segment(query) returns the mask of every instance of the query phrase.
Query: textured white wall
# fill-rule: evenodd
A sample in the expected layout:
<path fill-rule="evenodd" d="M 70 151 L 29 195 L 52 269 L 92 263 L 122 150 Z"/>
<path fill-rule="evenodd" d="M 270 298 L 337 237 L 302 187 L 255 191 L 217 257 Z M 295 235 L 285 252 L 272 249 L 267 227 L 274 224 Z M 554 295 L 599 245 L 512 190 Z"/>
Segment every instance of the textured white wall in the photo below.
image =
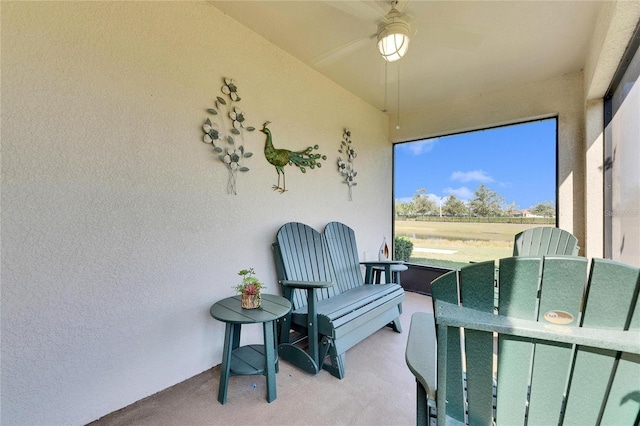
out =
<path fill-rule="evenodd" d="M 272 292 L 278 292 L 270 247 L 279 225 L 295 219 L 319 227 L 332 220 L 341 220 L 356 229 L 360 250 L 373 253 L 391 230 L 391 153 L 386 116 L 228 18 L 206 2 L 22 2 L 2 3 L 2 425 L 83 424 L 206 370 L 220 362 L 224 327 L 209 316 L 208 309 L 214 301 L 232 295 L 238 269 L 253 266 Z M 286 195 L 271 191 L 277 172 L 261 155 L 265 136 L 257 131 L 246 138 L 245 146 L 256 154 L 245 163 L 252 171 L 238 176 L 238 196 L 226 195 L 227 171 L 201 140 L 206 111 L 220 92 L 223 75 L 237 79 L 247 120 L 256 127 L 270 119 L 276 147 L 300 149 L 316 143 L 328 158 L 322 168 L 302 173 L 288 166 Z M 347 189 L 335 167 L 344 126 L 351 128 L 358 173 L 353 202 L 347 202 Z M 249 328 L 244 340 L 261 340 L 259 328 Z"/>

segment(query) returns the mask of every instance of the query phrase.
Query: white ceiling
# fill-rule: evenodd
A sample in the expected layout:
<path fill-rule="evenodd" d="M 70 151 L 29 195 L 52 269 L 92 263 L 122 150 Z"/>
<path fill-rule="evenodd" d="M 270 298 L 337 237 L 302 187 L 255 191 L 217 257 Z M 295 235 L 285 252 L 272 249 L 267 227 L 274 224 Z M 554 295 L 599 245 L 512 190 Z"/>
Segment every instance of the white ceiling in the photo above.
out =
<path fill-rule="evenodd" d="M 210 1 L 215 7 L 379 109 L 385 109 L 385 86 L 387 92 L 386 110 L 396 111 L 397 106 L 398 70 L 400 75 L 400 100 L 401 112 L 438 102 L 445 98 L 465 97 L 531 81 L 543 80 L 581 70 L 584 65 L 600 2 L 594 1 L 456 1 L 399 0 L 397 8 L 408 15 L 415 34 L 411 39 L 408 53 L 399 61 L 388 65 L 385 85 L 385 62 L 377 52 L 375 36 L 378 20 L 390 10 L 390 1 L 341 0 L 327 1 L 300 0 L 294 1 Z"/>

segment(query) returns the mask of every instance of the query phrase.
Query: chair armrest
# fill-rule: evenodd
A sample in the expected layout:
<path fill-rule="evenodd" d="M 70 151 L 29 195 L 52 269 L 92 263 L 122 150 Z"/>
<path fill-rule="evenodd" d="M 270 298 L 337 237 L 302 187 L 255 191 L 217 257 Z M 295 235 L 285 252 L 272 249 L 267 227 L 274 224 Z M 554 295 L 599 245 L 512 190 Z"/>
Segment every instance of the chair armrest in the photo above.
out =
<path fill-rule="evenodd" d="M 279 281 L 283 286 L 288 287 L 303 289 L 324 288 L 333 287 L 333 282 L 315 281 L 302 281 L 284 280 Z"/>
<path fill-rule="evenodd" d="M 412 373 L 422 385 L 426 391 L 428 399 L 435 401 L 437 388 L 436 373 L 437 365 L 436 334 L 434 316 L 432 313 L 422 312 L 417 312 L 412 315 L 405 354 L 405 358 L 407 365 Z"/>
<path fill-rule="evenodd" d="M 621 330 L 602 328 L 567 326 L 554 324 L 544 321 L 534 321 L 496 315 L 467 308 L 436 300 L 435 309 L 438 314 L 438 326 L 461 327 L 482 331 L 489 331 L 503 334 L 556 342 L 574 344 L 609 350 L 640 354 L 640 331 L 634 330 Z"/>

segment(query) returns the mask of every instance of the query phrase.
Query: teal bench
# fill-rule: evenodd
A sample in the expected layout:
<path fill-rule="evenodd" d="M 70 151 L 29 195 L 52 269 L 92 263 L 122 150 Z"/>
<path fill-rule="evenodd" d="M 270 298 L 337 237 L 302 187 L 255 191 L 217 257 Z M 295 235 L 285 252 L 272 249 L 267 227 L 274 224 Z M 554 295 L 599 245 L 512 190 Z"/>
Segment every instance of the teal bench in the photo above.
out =
<path fill-rule="evenodd" d="M 404 291 L 400 285 L 390 282 L 392 262 L 365 262 L 367 270 L 366 277 L 370 280 L 373 266 L 385 267 L 387 284 L 367 284 L 362 274 L 354 232 L 346 225 L 336 222 L 329 223 L 322 234 L 302 223 L 292 222 L 281 227 L 277 233 L 276 241 L 273 245 L 276 268 L 283 295 L 293 303 L 293 311 L 280 322 L 278 356 L 312 374 L 324 369 L 341 380 L 345 374 L 345 354 L 347 350 L 378 330 L 388 325 L 396 331 L 401 332 L 400 317 Z"/>
<path fill-rule="evenodd" d="M 474 264 L 441 276 L 432 283 L 434 313 L 413 314 L 406 349 L 406 361 L 417 382 L 417 424 L 425 425 L 436 416 L 438 425 L 453 424 L 611 425 L 638 424 L 640 413 L 640 269 L 608 260 L 558 255 L 541 257 L 513 257 L 500 260 L 498 270 L 498 298 L 494 298 L 495 265 L 493 261 Z"/>

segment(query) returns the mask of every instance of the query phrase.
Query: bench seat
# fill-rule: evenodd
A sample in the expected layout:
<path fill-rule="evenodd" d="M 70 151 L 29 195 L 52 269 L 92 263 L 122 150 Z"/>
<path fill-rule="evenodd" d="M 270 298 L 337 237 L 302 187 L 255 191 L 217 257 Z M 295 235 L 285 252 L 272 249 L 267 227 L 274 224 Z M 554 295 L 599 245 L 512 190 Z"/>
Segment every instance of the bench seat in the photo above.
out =
<path fill-rule="evenodd" d="M 391 302 L 397 304 L 404 299 L 404 291 L 400 285 L 392 283 L 391 284 L 365 285 L 352 289 L 338 295 L 316 302 L 318 321 L 319 333 L 334 338 L 338 338 L 366 322 L 377 314 L 376 309 L 381 308 L 386 309 L 386 305 Z M 307 304 L 293 311 L 292 320 L 295 324 L 303 326 L 307 324 Z"/>

